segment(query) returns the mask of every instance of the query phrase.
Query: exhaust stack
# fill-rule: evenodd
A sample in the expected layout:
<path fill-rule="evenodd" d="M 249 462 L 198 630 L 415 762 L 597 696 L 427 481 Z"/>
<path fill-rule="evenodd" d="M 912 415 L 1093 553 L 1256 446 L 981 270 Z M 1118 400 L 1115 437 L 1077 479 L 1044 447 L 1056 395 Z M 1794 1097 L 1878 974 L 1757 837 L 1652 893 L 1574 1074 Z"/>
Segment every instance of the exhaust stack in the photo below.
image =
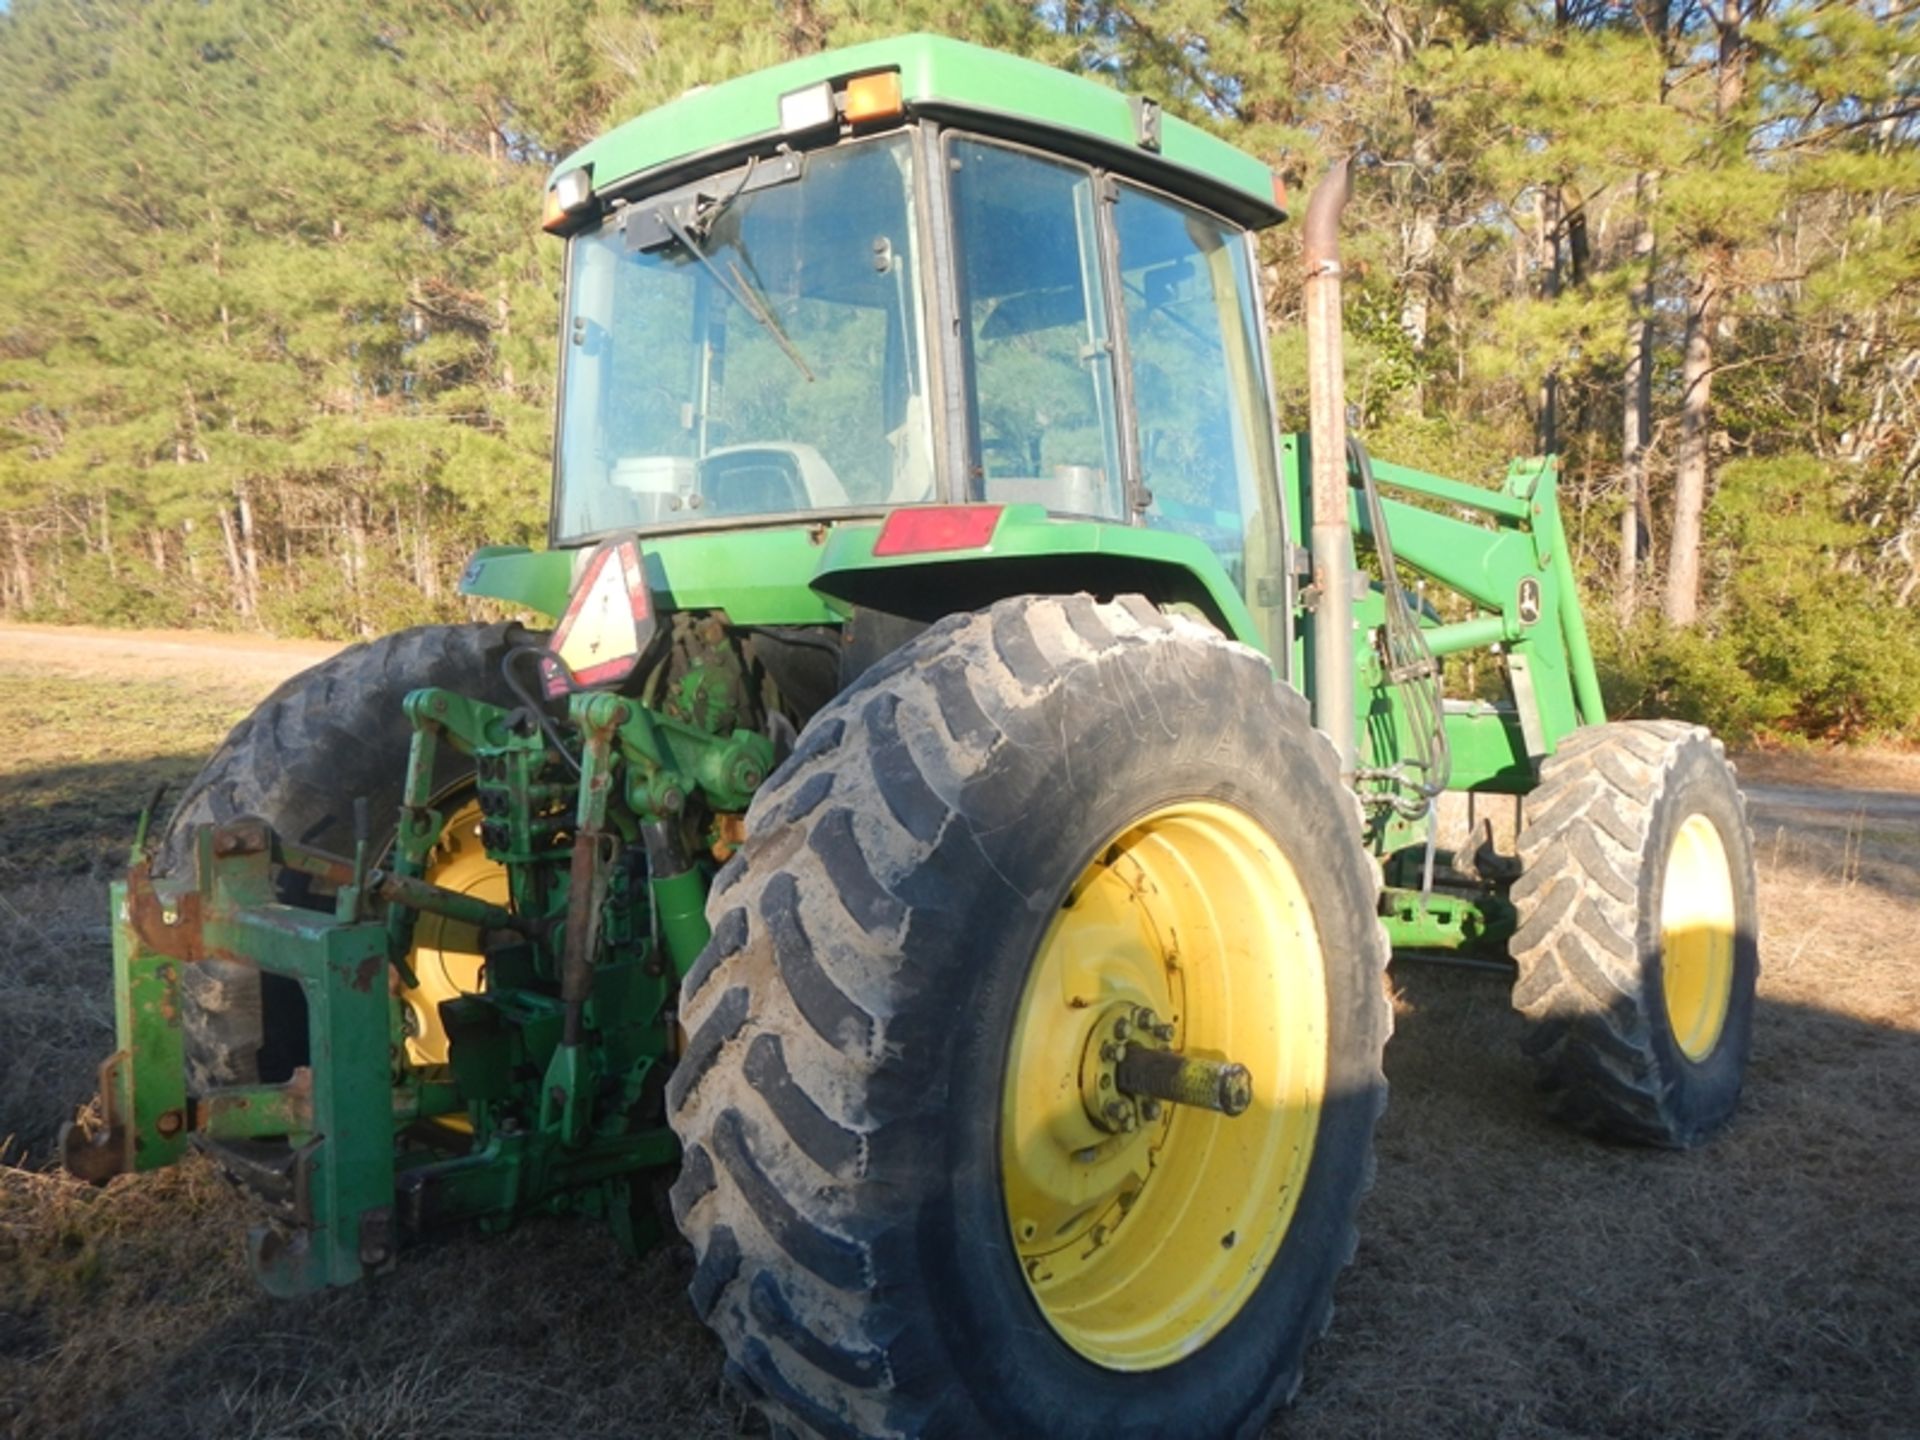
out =
<path fill-rule="evenodd" d="M 1334 163 L 1312 192 L 1305 218 L 1304 245 L 1311 468 L 1310 553 L 1317 602 L 1313 614 L 1311 676 L 1314 724 L 1334 742 L 1343 777 L 1351 780 L 1355 767 L 1355 684 L 1352 633 L 1352 544 L 1349 525 L 1339 224 L 1351 192 L 1348 161 L 1344 158 Z"/>

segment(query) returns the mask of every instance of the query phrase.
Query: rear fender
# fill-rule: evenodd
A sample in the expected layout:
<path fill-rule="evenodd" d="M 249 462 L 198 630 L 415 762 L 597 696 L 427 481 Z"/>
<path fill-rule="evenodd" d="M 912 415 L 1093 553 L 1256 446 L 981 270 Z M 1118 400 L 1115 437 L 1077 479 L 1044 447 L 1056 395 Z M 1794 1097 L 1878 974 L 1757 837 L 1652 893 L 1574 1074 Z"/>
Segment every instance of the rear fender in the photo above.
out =
<path fill-rule="evenodd" d="M 884 519 L 751 526 L 640 537 L 650 586 L 664 608 L 724 611 L 733 624 L 747 626 L 837 624 L 855 609 L 875 610 L 923 623 L 1019 594 L 1087 591 L 1101 595 L 1140 593 L 1161 606 L 1189 606 L 1230 637 L 1268 651 L 1260 626 L 1218 556 L 1195 536 L 1110 522 L 1053 517 L 1040 505 L 1010 505 L 1001 510 L 984 543 L 958 548 L 875 556 Z M 575 568 L 576 553 L 490 546 L 475 553 L 461 578 L 459 591 L 556 616 L 564 611 Z"/>
<path fill-rule="evenodd" d="M 962 548 L 875 555 L 882 525 L 863 524 L 838 526 L 827 538 L 811 587 L 832 599 L 929 623 L 954 612 L 978 610 L 1010 595 L 1087 592 L 1103 596 L 1136 592 L 1162 606 L 1189 605 L 1230 638 L 1267 650 L 1258 625 L 1219 557 L 1198 538 L 1160 530 L 1087 520 L 1056 518 L 1039 505 L 1007 505 L 984 544 Z"/>

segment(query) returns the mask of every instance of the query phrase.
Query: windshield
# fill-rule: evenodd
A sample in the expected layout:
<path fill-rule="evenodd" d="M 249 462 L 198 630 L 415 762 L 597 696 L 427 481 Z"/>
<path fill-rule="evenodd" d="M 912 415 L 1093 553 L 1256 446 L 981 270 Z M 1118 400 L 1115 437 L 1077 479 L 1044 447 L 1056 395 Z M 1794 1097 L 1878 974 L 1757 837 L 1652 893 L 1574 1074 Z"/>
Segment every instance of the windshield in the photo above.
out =
<path fill-rule="evenodd" d="M 558 449 L 556 532 L 562 542 L 623 528 L 932 501 L 935 489 L 911 197 L 911 142 L 899 136 L 840 147 L 706 180 L 698 191 L 636 203 L 573 242 Z"/>

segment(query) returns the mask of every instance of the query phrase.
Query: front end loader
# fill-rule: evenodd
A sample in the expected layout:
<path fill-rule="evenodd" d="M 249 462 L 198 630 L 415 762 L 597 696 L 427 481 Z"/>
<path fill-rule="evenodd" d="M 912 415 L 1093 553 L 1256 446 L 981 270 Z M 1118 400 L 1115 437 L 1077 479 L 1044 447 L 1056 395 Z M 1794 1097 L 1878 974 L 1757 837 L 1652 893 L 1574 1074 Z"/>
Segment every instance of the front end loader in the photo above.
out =
<path fill-rule="evenodd" d="M 1348 1257 L 1381 1107 L 1391 954 L 1466 953 L 1510 963 L 1546 1101 L 1582 1129 L 1661 1146 L 1691 1146 L 1732 1114 L 1749 1043 L 1757 955 L 1752 848 L 1731 767 L 1702 729 L 1604 717 L 1550 458 L 1514 461 L 1496 484 L 1460 483 L 1375 460 L 1345 431 L 1339 330 L 1341 166 L 1319 186 L 1305 217 L 1311 423 L 1283 434 L 1274 417 L 1255 243 L 1285 204 L 1265 166 L 1135 96 L 938 37 L 911 36 L 814 56 L 686 96 L 595 141 L 553 173 L 543 223 L 567 247 L 550 546 L 481 550 L 460 583 L 528 622 L 421 627 L 350 649 L 286 684 L 236 728 L 112 890 L 118 1042 L 65 1164 L 95 1182 L 205 1154 L 257 1198 L 252 1267 L 281 1296 L 355 1282 L 447 1226 L 499 1229 L 532 1212 L 587 1212 L 636 1250 L 660 1239 L 665 1208 L 695 1254 L 690 1301 L 727 1347 L 729 1377 L 780 1435 L 1246 1435 L 1292 1393 Z M 1518 838 L 1442 823 L 1443 804 L 1515 809 Z"/>

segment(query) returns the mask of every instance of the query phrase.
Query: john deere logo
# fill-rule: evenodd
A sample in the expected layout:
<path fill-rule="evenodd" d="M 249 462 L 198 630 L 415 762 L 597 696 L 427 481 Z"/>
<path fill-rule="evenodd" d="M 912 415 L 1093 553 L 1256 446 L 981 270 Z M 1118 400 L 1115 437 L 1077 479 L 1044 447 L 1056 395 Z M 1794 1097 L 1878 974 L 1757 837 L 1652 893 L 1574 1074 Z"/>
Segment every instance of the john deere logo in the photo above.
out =
<path fill-rule="evenodd" d="M 1522 626 L 1531 626 L 1539 620 L 1541 611 L 1541 591 L 1537 579 L 1529 576 L 1521 579 L 1518 585 L 1517 602 L 1517 612 Z"/>

